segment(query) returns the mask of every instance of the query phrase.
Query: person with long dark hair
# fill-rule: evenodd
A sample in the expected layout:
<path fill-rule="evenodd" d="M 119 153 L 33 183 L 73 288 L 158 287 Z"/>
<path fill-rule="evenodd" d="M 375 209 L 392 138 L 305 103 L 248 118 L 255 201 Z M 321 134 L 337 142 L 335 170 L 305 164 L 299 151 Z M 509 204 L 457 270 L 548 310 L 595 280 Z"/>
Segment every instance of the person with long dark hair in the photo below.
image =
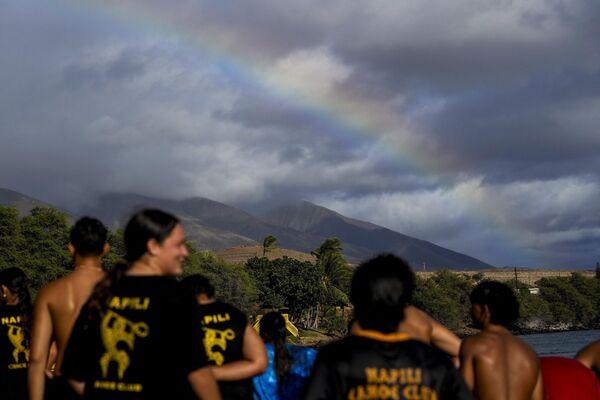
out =
<path fill-rule="evenodd" d="M 188 254 L 183 228 L 175 216 L 156 209 L 138 211 L 129 221 L 124 232 L 125 262 L 114 267 L 96 286 L 88 302 L 78 317 L 69 340 L 62 367 L 62 373 L 85 399 L 136 399 L 182 399 L 190 388 L 199 398 L 220 399 L 217 384 L 208 365 L 207 357 L 202 344 L 202 333 L 193 295 L 182 289 L 174 277 L 182 274 L 182 264 Z"/>
<path fill-rule="evenodd" d="M 263 374 L 253 378 L 254 392 L 254 398 L 258 400 L 298 399 L 299 398 L 316 356 L 316 350 L 309 347 L 298 346 L 286 343 L 287 335 L 286 321 L 280 313 L 270 312 L 261 317 L 259 331 L 265 343 L 268 357 L 268 368 Z"/>
<path fill-rule="evenodd" d="M 0 393 L 3 400 L 27 400 L 27 370 L 29 363 L 31 318 L 31 299 L 26 275 L 20 268 L 11 267 L 0 271 L 0 294 L 1 298 L 0 309 Z"/>

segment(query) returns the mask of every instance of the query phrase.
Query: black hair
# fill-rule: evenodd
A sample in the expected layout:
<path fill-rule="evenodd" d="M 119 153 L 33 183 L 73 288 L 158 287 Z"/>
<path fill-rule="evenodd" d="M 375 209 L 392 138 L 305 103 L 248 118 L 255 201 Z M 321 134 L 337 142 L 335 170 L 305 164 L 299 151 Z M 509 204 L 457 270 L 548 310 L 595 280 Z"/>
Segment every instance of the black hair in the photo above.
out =
<path fill-rule="evenodd" d="M 14 267 L 10 267 L 0 271 L 0 285 L 6 286 L 11 292 L 17 296 L 19 312 L 22 317 L 20 324 L 25 333 L 26 347 L 29 347 L 32 319 L 32 304 L 28 284 L 28 279 L 25 273 L 20 268 Z"/>
<path fill-rule="evenodd" d="M 286 350 L 285 346 L 287 334 L 286 322 L 283 316 L 277 312 L 268 312 L 261 317 L 259 332 L 262 339 L 267 343 L 272 343 L 274 347 L 274 367 L 278 381 L 279 383 L 284 382 L 287 380 L 292 363 L 292 358 Z"/>
<path fill-rule="evenodd" d="M 81 217 L 70 230 L 70 242 L 73 246 L 77 254 L 84 257 L 93 256 L 100 256 L 103 254 L 105 243 L 106 245 L 108 232 L 105 226 L 98 219 L 87 217 Z"/>
<path fill-rule="evenodd" d="M 491 313 L 490 323 L 506 326 L 510 324 L 519 318 L 519 303 L 512 289 L 507 285 L 497 281 L 486 281 L 479 284 L 474 288 L 469 297 L 472 304 L 487 305 Z"/>
<path fill-rule="evenodd" d="M 152 238 L 160 244 L 168 237 L 179 222 L 177 218 L 171 214 L 158 209 L 145 209 L 133 215 L 128 222 L 125 228 L 123 237 L 126 254 L 123 261 L 119 262 L 108 272 L 104 278 L 97 283 L 91 296 L 88 305 L 90 312 L 90 317 L 93 318 L 103 315 L 109 300 L 112 296 L 113 290 L 120 282 L 124 274 L 131 266 L 135 262 L 147 253 L 148 249 L 148 243 Z"/>
<path fill-rule="evenodd" d="M 173 215 L 158 209 L 146 209 L 135 214 L 131 217 L 124 230 L 124 244 L 126 252 L 125 259 L 130 264 L 140 259 L 148 250 L 147 245 L 149 240 L 154 239 L 160 244 L 170 235 L 175 227 L 180 221 Z"/>
<path fill-rule="evenodd" d="M 363 329 L 374 330 L 384 333 L 396 332 L 399 323 L 404 319 L 404 308 L 411 298 L 415 285 L 414 273 L 406 262 L 400 258 L 391 254 L 382 254 L 363 263 L 356 270 L 351 281 L 350 300 L 354 307 L 354 316 Z"/>
<path fill-rule="evenodd" d="M 182 280 L 182 284 L 196 296 L 203 294 L 212 299 L 215 295 L 215 290 L 213 286 L 208 279 L 204 276 L 200 274 L 194 274 L 186 277 Z"/>

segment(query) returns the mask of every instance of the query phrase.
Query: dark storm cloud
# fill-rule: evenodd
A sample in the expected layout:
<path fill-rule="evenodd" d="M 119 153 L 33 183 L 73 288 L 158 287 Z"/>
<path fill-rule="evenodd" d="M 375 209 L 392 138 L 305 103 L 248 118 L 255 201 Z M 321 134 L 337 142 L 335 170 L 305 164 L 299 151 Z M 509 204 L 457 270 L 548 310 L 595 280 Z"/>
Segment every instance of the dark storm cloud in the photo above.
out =
<path fill-rule="evenodd" d="M 597 113 L 600 109 L 600 77 L 599 73 L 562 72 L 511 90 L 498 88 L 490 89 L 482 88 L 476 93 L 471 93 L 453 101 L 439 115 L 429 115 L 430 121 L 422 121 L 436 136 L 441 148 L 453 155 L 464 168 L 481 173 L 491 180 L 542 179 L 589 173 L 596 174 L 599 161 L 600 136 L 596 134 L 600 121 Z"/>
<path fill-rule="evenodd" d="M 473 8 L 472 2 L 458 2 L 447 4 L 438 2 L 429 9 L 422 7 L 413 9 L 414 15 L 397 15 L 400 19 L 397 29 L 383 23 L 379 28 L 375 21 L 366 19 L 353 23 L 352 27 L 339 32 L 338 41 L 334 42 L 335 48 L 355 65 L 360 66 L 366 76 L 379 77 L 389 87 L 403 88 L 420 87 L 442 92 L 451 91 L 463 91 L 470 86 L 513 83 L 538 73 L 549 67 L 566 65 L 583 65 L 599 61 L 600 54 L 591 39 L 599 30 L 597 22 L 600 12 L 597 3 L 586 1 L 556 2 L 515 2 L 513 7 L 501 2 L 484 2 Z M 384 40 L 374 35 L 388 33 Z M 535 11 L 536 6 L 544 10 L 540 12 Z M 403 20 L 407 22 L 404 29 L 401 24 Z M 349 33 L 347 40 L 341 38 Z"/>
<path fill-rule="evenodd" d="M 328 206 L 349 216 L 361 218 L 465 252 L 497 264 L 556 265 L 570 260 L 580 266 L 600 257 L 598 242 L 600 179 L 600 54 L 596 38 L 600 37 L 600 3 L 592 1 L 523 0 L 511 2 L 433 1 L 425 7 L 421 1 L 386 2 L 310 1 L 290 3 L 273 0 L 227 2 L 136 0 L 127 2 L 62 3 L 47 5 L 26 1 L 5 3 L 0 18 L 0 52 L 4 58 L 0 76 L 0 185 L 48 200 L 76 206 L 103 191 L 135 192 L 158 197 L 202 196 L 251 208 L 302 198 Z"/>
<path fill-rule="evenodd" d="M 72 64 L 65 67 L 62 72 L 62 80 L 64 85 L 72 87 L 74 89 L 97 89 L 110 84 L 118 84 L 123 81 L 131 80 L 143 74 L 147 65 L 149 58 L 147 55 L 134 49 L 123 49 L 116 57 L 105 64 L 84 65 L 80 64 Z"/>

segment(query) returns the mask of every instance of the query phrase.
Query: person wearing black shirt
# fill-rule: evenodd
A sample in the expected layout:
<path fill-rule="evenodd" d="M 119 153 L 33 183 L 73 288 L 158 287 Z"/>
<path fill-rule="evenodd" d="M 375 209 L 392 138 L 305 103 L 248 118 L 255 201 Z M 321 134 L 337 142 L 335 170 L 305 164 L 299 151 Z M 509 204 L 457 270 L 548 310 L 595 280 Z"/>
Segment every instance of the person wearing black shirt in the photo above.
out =
<path fill-rule="evenodd" d="M 27 279 L 23 271 L 16 267 L 12 267 L 0 271 L 0 294 L 1 298 L 0 311 L 0 397 L 4 400 L 27 400 L 27 369 L 29 364 L 31 312 L 31 300 L 27 283 Z"/>
<path fill-rule="evenodd" d="M 264 345 L 257 333 L 248 322 L 245 314 L 232 305 L 216 300 L 214 288 L 207 278 L 199 274 L 195 274 L 184 278 L 183 283 L 196 297 L 204 335 L 203 343 L 214 374 L 218 381 L 223 399 L 252 399 L 252 377 L 262 373 L 267 367 L 267 357 Z"/>
<path fill-rule="evenodd" d="M 84 399 L 110 400 L 182 399 L 182 391 L 189 384 L 195 395 L 204 399 L 220 399 L 218 387 L 209 367 L 207 357 L 198 338 L 202 336 L 194 298 L 182 289 L 173 277 L 182 274 L 182 263 L 188 254 L 182 227 L 175 217 L 159 210 L 145 210 L 133 215 L 123 232 L 127 263 L 115 266 L 97 286 L 77 319 L 67 346 L 61 374 L 71 382 Z"/>
<path fill-rule="evenodd" d="M 361 328 L 353 332 L 351 336 L 325 346 L 319 351 L 312 373 L 303 395 L 304 400 L 329 399 L 347 399 L 351 400 L 368 399 L 459 399 L 472 400 L 473 396 L 457 370 L 443 353 L 419 341 L 413 340 L 405 333 L 397 333 L 398 326 L 404 316 L 404 308 L 411 297 L 414 286 L 414 274 L 404 261 L 394 255 L 381 255 L 362 264 L 355 272 L 352 280 L 350 296 L 356 318 Z"/>

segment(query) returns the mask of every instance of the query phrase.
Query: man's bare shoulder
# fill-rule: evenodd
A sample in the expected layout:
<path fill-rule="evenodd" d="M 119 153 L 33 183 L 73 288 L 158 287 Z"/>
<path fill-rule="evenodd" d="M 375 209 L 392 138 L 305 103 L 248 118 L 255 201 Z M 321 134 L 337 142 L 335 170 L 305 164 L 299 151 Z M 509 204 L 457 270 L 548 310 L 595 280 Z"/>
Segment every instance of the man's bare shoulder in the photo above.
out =
<path fill-rule="evenodd" d="M 495 338 L 484 332 L 480 332 L 471 336 L 470 336 L 463 339 L 461 348 L 468 350 L 476 350 L 482 347 L 487 347 L 495 341 Z"/>
<path fill-rule="evenodd" d="M 416 307 L 411 305 L 408 306 L 404 308 L 406 309 L 404 310 L 406 319 L 407 318 L 413 318 L 418 321 L 422 323 L 430 323 L 432 319 L 427 313 Z"/>
<path fill-rule="evenodd" d="M 519 359 L 525 360 L 529 360 L 534 364 L 538 364 L 539 360 L 536 353 L 530 346 L 520 339 L 507 332 L 498 332 L 482 331 L 463 340 L 461 348 L 461 353 L 470 355 L 475 358 L 491 356 L 495 353 L 507 353 Z"/>
<path fill-rule="evenodd" d="M 531 361 L 531 364 L 539 365 L 539 358 L 537 354 L 533 349 L 533 348 L 520 338 L 509 333 L 503 335 L 503 339 L 506 344 L 507 349 L 509 353 L 515 357 Z"/>
<path fill-rule="evenodd" d="M 68 293 L 82 291 L 88 292 L 90 286 L 94 286 L 104 275 L 104 272 L 100 271 L 92 273 L 82 273 L 78 271 L 72 271 L 67 275 L 45 285 L 39 292 L 37 297 L 39 302 L 53 303 L 57 301 L 61 302 L 67 297 Z"/>
<path fill-rule="evenodd" d="M 38 293 L 36 299 L 37 303 L 43 302 L 47 302 L 64 290 L 66 284 L 65 281 L 68 276 L 66 276 L 50 282 L 43 286 Z"/>
<path fill-rule="evenodd" d="M 481 332 L 463 339 L 460 352 L 464 355 L 468 355 L 475 358 L 483 356 L 487 356 L 497 351 L 497 349 L 501 343 L 501 339 L 498 334 L 482 331 Z"/>

